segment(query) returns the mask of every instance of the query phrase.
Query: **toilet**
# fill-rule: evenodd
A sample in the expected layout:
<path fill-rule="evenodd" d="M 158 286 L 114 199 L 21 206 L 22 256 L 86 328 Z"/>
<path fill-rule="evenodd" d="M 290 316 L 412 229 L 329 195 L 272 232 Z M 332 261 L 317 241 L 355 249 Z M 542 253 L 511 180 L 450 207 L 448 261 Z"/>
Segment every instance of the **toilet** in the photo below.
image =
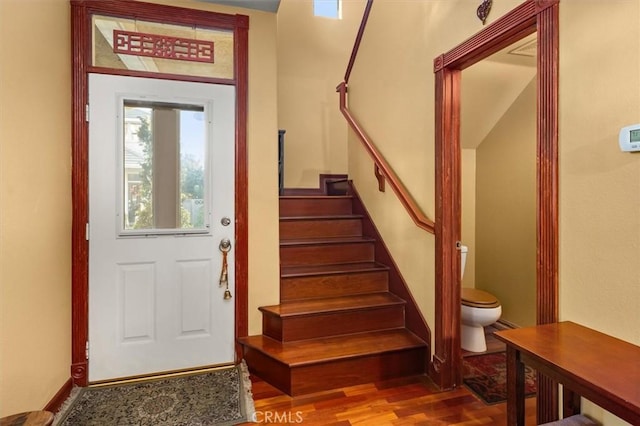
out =
<path fill-rule="evenodd" d="M 502 310 L 499 300 L 493 295 L 484 291 L 472 288 L 461 288 L 461 346 L 463 350 L 474 352 L 483 352 L 487 350 L 486 342 L 484 332 L 484 327 L 493 324 L 500 318 Z M 461 279 L 464 274 L 468 247 L 462 245 L 461 250 Z"/>

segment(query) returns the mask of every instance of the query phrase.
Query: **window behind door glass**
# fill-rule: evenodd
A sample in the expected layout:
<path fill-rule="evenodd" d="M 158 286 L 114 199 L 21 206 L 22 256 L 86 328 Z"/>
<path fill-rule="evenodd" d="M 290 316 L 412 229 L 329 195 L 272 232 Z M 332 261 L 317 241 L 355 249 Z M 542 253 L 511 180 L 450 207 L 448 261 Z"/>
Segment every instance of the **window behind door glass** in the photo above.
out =
<path fill-rule="evenodd" d="M 207 142 L 207 122 L 204 106 L 133 100 L 123 100 L 123 164 L 122 229 L 126 234 L 150 231 L 159 233 L 189 231 L 205 231 L 207 227 Z"/>

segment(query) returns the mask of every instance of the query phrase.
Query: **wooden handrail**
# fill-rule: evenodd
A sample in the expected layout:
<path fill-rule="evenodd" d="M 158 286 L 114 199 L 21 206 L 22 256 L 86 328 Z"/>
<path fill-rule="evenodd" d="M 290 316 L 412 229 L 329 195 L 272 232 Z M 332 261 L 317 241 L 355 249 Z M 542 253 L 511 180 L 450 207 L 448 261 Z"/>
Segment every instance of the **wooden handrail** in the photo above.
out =
<path fill-rule="evenodd" d="M 344 82 L 348 83 L 352 69 L 354 65 L 355 61 L 368 19 L 373 2 L 373 0 L 367 0 L 367 2 L 356 38 L 345 74 L 344 78 Z"/>
<path fill-rule="evenodd" d="M 336 88 L 340 95 L 340 110 L 350 126 L 356 134 L 371 157 L 380 173 L 387 179 L 390 185 L 402 204 L 405 208 L 416 225 L 421 228 L 431 233 L 435 233 L 435 223 L 425 215 L 400 180 L 393 170 L 351 114 L 346 104 L 347 92 L 347 85 L 343 82 Z"/>
<path fill-rule="evenodd" d="M 367 0 L 363 16 L 356 38 L 345 74 L 344 81 L 338 85 L 337 90 L 340 94 L 340 110 L 350 126 L 356 134 L 375 163 L 376 176 L 379 181 L 379 188 L 384 188 L 384 181 L 380 180 L 380 176 L 388 181 L 397 197 L 405 208 L 416 225 L 421 228 L 433 234 L 435 233 L 435 223 L 424 214 L 401 181 L 368 136 L 351 114 L 347 106 L 347 86 L 351 74 L 372 6 L 374 0 Z"/>

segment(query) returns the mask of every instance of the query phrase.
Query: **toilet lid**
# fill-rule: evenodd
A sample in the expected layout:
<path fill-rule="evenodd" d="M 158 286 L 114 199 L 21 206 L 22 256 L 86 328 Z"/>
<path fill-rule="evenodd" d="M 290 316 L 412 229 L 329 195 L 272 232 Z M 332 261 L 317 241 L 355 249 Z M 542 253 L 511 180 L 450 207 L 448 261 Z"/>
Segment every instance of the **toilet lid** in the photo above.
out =
<path fill-rule="evenodd" d="M 500 306 L 498 299 L 490 293 L 480 290 L 472 288 L 462 288 L 461 293 L 462 304 L 467 306 L 483 308 L 494 308 Z"/>

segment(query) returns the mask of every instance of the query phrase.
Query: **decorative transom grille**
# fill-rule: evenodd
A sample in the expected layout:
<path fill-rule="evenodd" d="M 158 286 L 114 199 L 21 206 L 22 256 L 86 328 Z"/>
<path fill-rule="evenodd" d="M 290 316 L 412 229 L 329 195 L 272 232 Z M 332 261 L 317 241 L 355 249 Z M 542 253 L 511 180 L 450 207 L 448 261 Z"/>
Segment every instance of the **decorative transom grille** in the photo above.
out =
<path fill-rule="evenodd" d="M 117 30 L 113 30 L 114 41 L 113 50 L 116 53 L 178 60 L 210 63 L 214 63 L 214 43 L 211 41 L 191 39 L 144 33 Z"/>

